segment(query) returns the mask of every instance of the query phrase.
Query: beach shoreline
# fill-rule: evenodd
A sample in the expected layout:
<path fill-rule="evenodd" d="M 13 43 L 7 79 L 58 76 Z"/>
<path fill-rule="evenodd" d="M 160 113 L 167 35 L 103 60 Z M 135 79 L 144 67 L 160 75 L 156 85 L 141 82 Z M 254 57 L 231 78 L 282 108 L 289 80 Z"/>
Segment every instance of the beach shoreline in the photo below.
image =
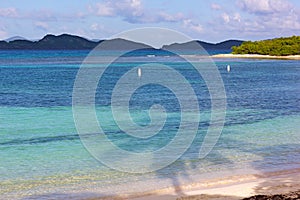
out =
<path fill-rule="evenodd" d="M 107 199 L 111 198 L 116 199 L 149 200 L 155 199 L 162 200 L 174 200 L 178 199 L 182 200 L 203 199 L 227 199 L 231 200 L 248 198 L 257 195 L 275 195 L 279 194 L 282 195 L 300 190 L 300 168 L 297 169 L 283 170 L 258 174 L 250 174 L 237 177 L 236 176 L 228 177 L 224 177 L 220 179 L 211 180 L 203 182 L 189 184 L 176 187 L 164 188 L 159 190 L 138 194 L 127 195 L 114 197 L 94 198 L 86 200 Z"/>
<path fill-rule="evenodd" d="M 269 55 L 251 54 L 217 54 L 215 55 L 211 55 L 211 58 L 237 58 L 254 59 L 270 59 L 293 60 L 300 60 L 300 55 L 296 55 L 282 56 L 273 56 Z"/>

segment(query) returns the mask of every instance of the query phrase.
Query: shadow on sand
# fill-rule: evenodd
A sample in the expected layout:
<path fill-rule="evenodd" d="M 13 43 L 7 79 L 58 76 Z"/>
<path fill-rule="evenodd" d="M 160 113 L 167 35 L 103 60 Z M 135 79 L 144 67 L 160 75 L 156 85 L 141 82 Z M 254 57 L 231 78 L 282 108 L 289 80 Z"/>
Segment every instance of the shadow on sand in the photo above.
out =
<path fill-rule="evenodd" d="M 258 173 L 254 175 L 256 178 L 262 180 L 255 188 L 252 188 L 255 194 L 264 195 L 272 195 L 274 196 L 268 196 L 271 199 L 300 199 L 298 194 L 294 191 L 299 191 L 300 187 L 300 145 L 294 144 L 287 144 L 268 146 L 257 148 L 253 148 L 252 144 L 228 139 L 227 144 L 239 144 L 238 149 L 243 152 L 255 154 L 261 158 L 261 159 L 252 162 L 251 165 Z M 189 175 L 188 170 L 197 168 L 196 164 L 188 165 L 178 162 L 176 168 L 179 170 L 171 175 L 166 175 L 170 167 L 157 171 L 157 176 L 163 179 L 168 178 L 172 180 L 173 187 L 178 200 L 214 199 L 226 199 L 230 200 L 243 199 L 242 197 L 238 197 L 235 193 L 230 196 L 214 195 L 209 195 L 203 194 L 192 196 L 187 196 L 184 192 L 184 190 L 180 183 L 180 176 L 189 179 Z M 212 156 L 215 158 L 209 161 L 219 164 L 216 160 L 221 160 L 230 164 L 234 163 L 220 154 Z M 262 199 L 267 199 L 267 196 L 253 196 L 252 198 L 246 198 L 251 200 Z M 161 199 L 158 195 L 157 198 L 152 197 L 147 199 Z M 169 199 L 176 199 L 175 197 L 171 198 Z M 210 157 L 205 158 L 210 160 Z M 213 154 L 216 151 L 212 151 Z M 217 157 L 220 159 L 215 159 Z M 275 195 L 278 194 L 277 197 Z M 289 198 L 282 198 L 287 197 Z"/>

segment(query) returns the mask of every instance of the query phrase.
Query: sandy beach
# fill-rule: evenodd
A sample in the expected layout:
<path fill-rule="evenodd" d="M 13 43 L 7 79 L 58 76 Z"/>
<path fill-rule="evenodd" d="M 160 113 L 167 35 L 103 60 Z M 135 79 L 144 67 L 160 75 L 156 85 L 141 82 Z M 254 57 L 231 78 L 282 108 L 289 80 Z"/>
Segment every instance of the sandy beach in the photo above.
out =
<path fill-rule="evenodd" d="M 300 55 L 281 56 L 272 56 L 268 55 L 250 54 L 215 54 L 217 55 L 212 55 L 211 58 L 238 58 L 255 59 L 281 59 L 296 60 L 300 60 Z"/>
<path fill-rule="evenodd" d="M 284 195 L 292 192 L 291 196 L 295 196 L 295 192 L 300 190 L 300 169 L 295 169 L 291 170 L 284 170 L 273 172 L 266 173 L 262 174 L 252 174 L 236 177 L 225 177 L 221 179 L 211 180 L 209 182 L 195 183 L 188 185 L 183 186 L 176 188 L 166 188 L 161 190 L 150 192 L 147 194 L 142 194 L 135 196 L 119 197 L 115 199 L 119 199 L 148 200 L 156 199 L 163 200 L 170 200 L 174 199 L 183 200 L 210 199 L 217 199 L 219 200 L 224 199 L 231 200 L 242 199 L 247 198 L 252 196 L 252 199 L 255 199 L 254 195 L 275 195 L 279 194 Z"/>

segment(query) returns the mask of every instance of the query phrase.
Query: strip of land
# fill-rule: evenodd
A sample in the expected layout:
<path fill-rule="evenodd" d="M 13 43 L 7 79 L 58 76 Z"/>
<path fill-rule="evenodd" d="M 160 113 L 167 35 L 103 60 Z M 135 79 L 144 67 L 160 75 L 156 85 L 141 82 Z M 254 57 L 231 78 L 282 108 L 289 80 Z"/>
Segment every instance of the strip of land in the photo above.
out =
<path fill-rule="evenodd" d="M 300 55 L 296 55 L 282 56 L 273 56 L 269 55 L 251 54 L 215 54 L 217 55 L 212 55 L 211 58 L 237 58 L 254 59 L 279 59 L 296 60 L 300 60 Z"/>

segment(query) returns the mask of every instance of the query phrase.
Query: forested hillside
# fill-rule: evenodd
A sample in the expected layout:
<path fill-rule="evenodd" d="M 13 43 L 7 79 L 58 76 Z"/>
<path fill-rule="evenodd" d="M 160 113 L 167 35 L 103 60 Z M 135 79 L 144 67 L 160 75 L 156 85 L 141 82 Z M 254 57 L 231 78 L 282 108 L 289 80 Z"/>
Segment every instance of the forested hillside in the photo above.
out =
<path fill-rule="evenodd" d="M 257 54 L 268 55 L 279 56 L 296 55 L 300 55 L 300 36 L 294 36 L 290 37 L 285 37 L 259 41 L 247 41 L 243 42 L 240 46 L 236 46 L 232 47 L 232 53 L 235 54 Z"/>

